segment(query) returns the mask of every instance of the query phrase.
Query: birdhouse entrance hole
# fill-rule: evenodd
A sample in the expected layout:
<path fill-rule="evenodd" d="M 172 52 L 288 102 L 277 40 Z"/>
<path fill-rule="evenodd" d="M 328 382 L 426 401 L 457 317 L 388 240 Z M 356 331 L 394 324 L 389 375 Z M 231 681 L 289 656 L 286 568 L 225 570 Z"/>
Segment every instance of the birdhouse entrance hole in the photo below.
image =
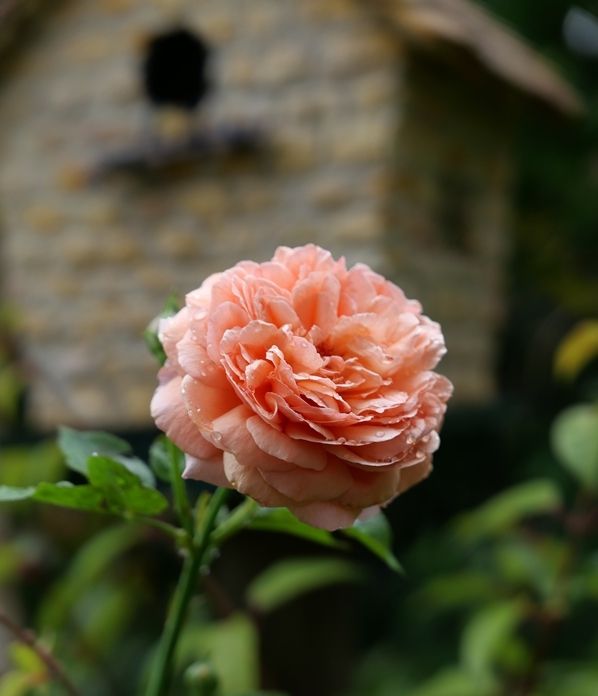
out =
<path fill-rule="evenodd" d="M 177 108 L 190 112 L 196 109 L 209 90 L 209 84 L 207 76 L 207 66 L 210 50 L 205 41 L 196 33 L 184 27 L 178 27 L 155 35 L 148 41 L 143 67 L 143 84 L 146 96 L 153 106 Z"/>

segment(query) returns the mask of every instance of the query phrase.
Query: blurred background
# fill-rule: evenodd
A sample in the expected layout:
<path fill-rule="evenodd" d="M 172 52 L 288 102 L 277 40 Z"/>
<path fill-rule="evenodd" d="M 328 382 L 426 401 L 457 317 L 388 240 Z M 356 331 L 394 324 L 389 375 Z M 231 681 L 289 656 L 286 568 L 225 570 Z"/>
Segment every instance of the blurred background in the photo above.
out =
<path fill-rule="evenodd" d="M 67 476 L 52 439 L 57 425 L 109 430 L 129 439 L 143 458 L 155 434 L 148 413 L 157 369 L 143 342 L 143 330 L 171 294 L 181 297 L 210 274 L 245 258 L 266 260 L 277 246 L 316 242 L 352 263 L 361 260 L 395 281 L 443 326 L 449 350 L 441 368 L 456 384 L 432 478 L 389 507 L 396 551 L 407 572 L 401 579 L 366 557 L 349 566 L 308 543 L 250 531 L 231 543 L 205 584 L 206 599 L 195 606 L 180 656 L 181 668 L 206 658 L 219 674 L 223 694 L 257 693 L 257 688 L 298 696 L 595 696 L 598 692 L 598 556 L 595 488 L 598 480 L 598 422 L 592 404 L 598 391 L 598 2 L 511 0 L 180 0 L 0 0 L 0 484 L 25 485 Z M 87 695 L 131 694 L 157 637 L 180 561 L 160 533 L 125 529 L 103 518 L 23 503 L 0 512 L 0 603 L 20 625 L 33 627 Z M 7 630 L 0 637 L 0 696 L 57 693 L 35 656 Z M 176 693 L 204 693 L 182 681 Z M 290 594 L 275 590 L 297 578 Z M 584 445 L 571 455 L 570 441 Z"/>

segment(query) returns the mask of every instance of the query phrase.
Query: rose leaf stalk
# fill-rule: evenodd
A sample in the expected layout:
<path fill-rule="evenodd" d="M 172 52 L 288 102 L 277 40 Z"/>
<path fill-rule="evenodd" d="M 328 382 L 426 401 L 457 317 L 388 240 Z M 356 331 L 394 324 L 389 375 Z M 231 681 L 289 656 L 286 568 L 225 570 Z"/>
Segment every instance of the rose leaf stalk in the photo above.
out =
<path fill-rule="evenodd" d="M 146 696 L 165 696 L 172 678 L 173 661 L 177 645 L 185 619 L 189 605 L 195 589 L 198 575 L 211 539 L 211 535 L 214 529 L 217 515 L 230 490 L 223 488 L 218 488 L 212 496 L 210 500 L 198 530 L 195 535 L 182 569 L 174 594 L 151 673 Z"/>

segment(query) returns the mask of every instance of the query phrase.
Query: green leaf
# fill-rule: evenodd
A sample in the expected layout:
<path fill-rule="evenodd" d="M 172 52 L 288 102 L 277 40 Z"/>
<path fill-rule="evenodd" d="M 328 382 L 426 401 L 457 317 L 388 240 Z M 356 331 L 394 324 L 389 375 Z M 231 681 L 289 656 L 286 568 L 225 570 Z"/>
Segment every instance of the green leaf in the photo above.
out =
<path fill-rule="evenodd" d="M 11 486 L 6 486 L 2 485 L 0 488 L 0 502 L 14 502 L 27 499 L 32 497 L 36 491 L 36 487 L 29 487 L 23 488 Z"/>
<path fill-rule="evenodd" d="M 541 692 L 542 696 L 595 696 L 598 692 L 598 668 L 592 664 L 580 661 L 558 661 L 554 660 L 545 668 L 546 675 L 543 681 Z"/>
<path fill-rule="evenodd" d="M 363 575 L 354 563 L 342 559 L 326 558 L 294 558 L 281 561 L 270 567 L 253 580 L 247 591 L 247 600 L 251 607 L 263 612 L 268 612 L 276 609 L 288 602 L 303 594 L 331 584 L 337 584 L 343 582 L 355 582 L 363 579 Z"/>
<path fill-rule="evenodd" d="M 467 541 L 477 540 L 489 536 L 498 535 L 512 527 L 524 519 L 535 515 L 553 512 L 561 506 L 561 495 L 555 484 L 549 480 L 543 479 L 537 479 L 520 484 L 505 491 L 492 498 L 474 511 L 459 517 L 456 524 L 456 532 Z"/>
<path fill-rule="evenodd" d="M 108 528 L 98 533 L 79 549 L 65 572 L 51 589 L 45 593 L 40 611 L 39 621 L 43 629 L 53 631 L 63 627 L 76 602 L 80 600 L 99 580 L 119 557 L 139 541 L 141 530 L 137 525 L 125 525 L 119 524 Z"/>
<path fill-rule="evenodd" d="M 122 464 L 127 470 L 135 475 L 145 487 L 155 488 L 156 484 L 156 479 L 152 471 L 145 462 L 136 457 L 128 457 L 115 455 L 112 458 Z"/>
<path fill-rule="evenodd" d="M 392 551 L 392 530 L 384 514 L 380 512 L 374 516 L 364 521 L 357 521 L 352 527 L 342 530 L 343 534 L 359 543 L 385 563 L 389 568 L 395 572 L 400 573 L 404 572 L 399 562 L 394 555 Z"/>
<path fill-rule="evenodd" d="M 111 434 L 97 431 L 78 431 L 65 427 L 59 428 L 58 443 L 65 456 L 67 464 L 73 470 L 87 477 L 87 465 L 90 456 L 94 454 L 109 456 L 120 455 L 129 453 L 131 449 L 127 442 Z"/>
<path fill-rule="evenodd" d="M 591 490 L 598 491 L 598 405 L 578 405 L 566 410 L 557 417 L 552 428 L 552 444 L 556 454 L 564 466 L 586 487 Z"/>
<path fill-rule="evenodd" d="M 28 645 L 20 642 L 16 642 L 11 644 L 9 649 L 11 662 L 22 672 L 32 675 L 35 674 L 44 674 L 46 671 L 46 665 L 36 652 Z"/>
<path fill-rule="evenodd" d="M 141 484 L 141 480 L 119 461 L 105 456 L 95 455 L 89 457 L 87 466 L 89 479 L 92 484 L 97 487 L 103 489 L 134 487 L 139 487 Z"/>
<path fill-rule="evenodd" d="M 287 508 L 260 508 L 255 516 L 248 523 L 247 528 L 255 530 L 288 534 L 299 537 L 317 544 L 330 547 L 343 548 L 344 544 L 330 533 L 303 523 L 298 520 Z"/>
<path fill-rule="evenodd" d="M 150 448 L 149 453 L 149 462 L 150 466 L 157 478 L 167 483 L 171 481 L 170 459 L 170 455 L 167 444 L 167 439 L 165 435 L 161 435 L 155 439 Z"/>
<path fill-rule="evenodd" d="M 496 596 L 498 590 L 495 579 L 490 575 L 470 570 L 443 575 L 437 575 L 431 578 L 414 596 L 413 601 L 424 612 L 429 615 L 430 613 L 455 609 L 460 609 L 485 602 Z"/>
<path fill-rule="evenodd" d="M 409 696 L 488 696 L 496 693 L 492 684 L 485 683 L 481 683 L 480 679 L 473 676 L 467 671 L 461 668 L 448 668 L 436 674 L 422 684 L 414 690 L 409 692 Z"/>
<path fill-rule="evenodd" d="M 141 486 L 133 488 L 127 488 L 121 491 L 121 499 L 124 512 L 128 512 L 137 515 L 153 516 L 158 515 L 164 511 L 168 506 L 168 500 L 157 490 Z"/>
<path fill-rule="evenodd" d="M 87 511 L 106 512 L 102 492 L 92 486 L 86 485 L 75 486 L 69 482 L 60 482 L 56 484 L 41 482 L 36 488 L 32 498 L 38 501 L 63 507 Z"/>
<path fill-rule="evenodd" d="M 97 455 L 89 458 L 88 463 L 88 473 L 90 482 L 98 489 L 100 489 L 106 501 L 108 510 L 115 513 L 127 512 L 140 515 L 157 515 L 167 507 L 168 503 L 165 497 L 154 489 L 143 486 L 137 475 L 133 473 L 121 462 L 107 457 Z"/>
<path fill-rule="evenodd" d="M 174 295 L 171 295 L 167 300 L 163 309 L 160 314 L 151 321 L 145 330 L 143 336 L 150 353 L 154 356 L 160 365 L 164 365 L 167 357 L 159 338 L 159 331 L 160 319 L 175 315 L 179 311 L 180 305 L 178 298 Z"/>
<path fill-rule="evenodd" d="M 463 632 L 461 640 L 461 651 L 462 661 L 472 674 L 481 677 L 491 677 L 493 669 L 502 649 L 513 640 L 513 635 L 525 615 L 525 605 L 520 599 L 510 599 L 490 605 L 476 613 L 466 626 Z"/>

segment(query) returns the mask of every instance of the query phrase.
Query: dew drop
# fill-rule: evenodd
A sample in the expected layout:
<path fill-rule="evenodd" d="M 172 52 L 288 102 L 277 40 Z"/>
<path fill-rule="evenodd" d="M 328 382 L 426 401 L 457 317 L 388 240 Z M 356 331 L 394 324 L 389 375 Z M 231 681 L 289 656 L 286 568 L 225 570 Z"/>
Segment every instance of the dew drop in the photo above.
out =
<path fill-rule="evenodd" d="M 230 483 L 231 487 L 236 489 L 237 485 L 237 482 L 235 480 L 231 480 Z"/>
<path fill-rule="evenodd" d="M 409 434 L 406 438 L 406 441 L 407 445 L 412 445 L 414 442 L 414 438 L 410 435 Z"/>
<path fill-rule="evenodd" d="M 386 434 L 385 431 L 379 431 L 376 433 L 376 437 L 380 439 L 385 437 Z"/>
<path fill-rule="evenodd" d="M 415 455 L 417 458 L 421 458 L 423 455 L 423 453 L 420 449 L 416 450 Z"/>
<path fill-rule="evenodd" d="M 218 432 L 214 432 L 212 436 L 213 440 L 217 443 L 219 443 L 221 442 L 223 438 L 222 434 Z"/>
<path fill-rule="evenodd" d="M 342 437 L 338 437 L 337 440 L 338 444 L 345 445 L 347 441 L 346 438 Z"/>

